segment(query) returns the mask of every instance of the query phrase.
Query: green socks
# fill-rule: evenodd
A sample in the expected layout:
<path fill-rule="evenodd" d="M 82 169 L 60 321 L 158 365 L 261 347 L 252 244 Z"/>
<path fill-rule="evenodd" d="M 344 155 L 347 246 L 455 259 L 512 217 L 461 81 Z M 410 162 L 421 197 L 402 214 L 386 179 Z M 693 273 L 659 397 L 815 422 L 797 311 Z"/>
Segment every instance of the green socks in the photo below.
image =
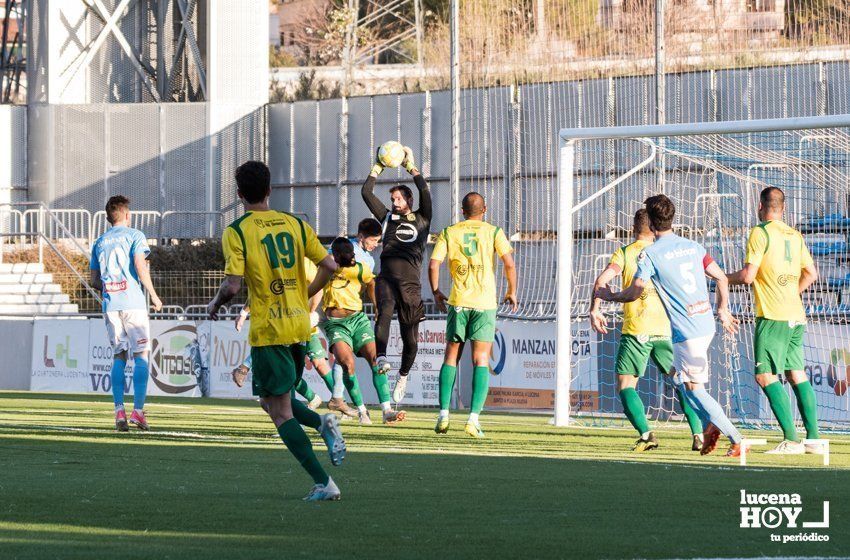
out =
<path fill-rule="evenodd" d="M 329 391 L 333 393 L 334 383 L 333 374 L 332 369 L 325 374 L 321 376 L 325 384 Z"/>
<path fill-rule="evenodd" d="M 378 373 L 378 366 L 372 366 L 372 378 L 380 403 L 388 403 L 391 399 L 391 395 L 387 375 Z"/>
<path fill-rule="evenodd" d="M 689 425 L 692 435 L 697 435 L 703 432 L 702 422 L 695 410 L 690 405 L 685 398 L 681 386 L 676 389 L 680 405 Z"/>
<path fill-rule="evenodd" d="M 819 439 L 817 420 L 817 404 L 814 391 L 809 380 L 795 385 L 792 383 L 792 388 L 796 396 L 799 410 L 806 430 L 808 439 Z"/>
<path fill-rule="evenodd" d="M 452 394 L 457 374 L 457 367 L 443 364 L 440 370 L 439 379 L 439 406 L 441 410 L 448 410 L 450 407 Z"/>
<path fill-rule="evenodd" d="M 488 366 L 475 366 L 473 372 L 473 391 L 470 411 L 475 414 L 479 414 L 482 410 L 484 406 L 488 392 L 489 386 L 489 379 L 490 371 Z M 442 394 L 442 386 L 441 388 L 441 396 Z"/>
<path fill-rule="evenodd" d="M 634 428 L 638 431 L 639 435 L 642 435 L 650 430 L 646 417 L 644 406 L 637 392 L 634 388 L 627 388 L 619 391 L 619 394 L 625 414 Z"/>
<path fill-rule="evenodd" d="M 295 387 L 295 391 L 302 396 L 309 402 L 315 397 L 315 394 L 309 386 L 307 382 L 302 378 L 301 378 Z"/>
<path fill-rule="evenodd" d="M 294 418 L 299 424 L 313 428 L 317 430 L 321 427 L 321 416 L 314 411 L 309 409 L 303 402 L 297 399 L 292 394 L 291 403 Z"/>
<path fill-rule="evenodd" d="M 343 383 L 349 394 L 355 406 L 359 407 L 363 406 L 364 403 L 357 376 L 355 375 L 349 375 L 345 371 L 343 374 Z"/>
<path fill-rule="evenodd" d="M 799 441 L 791 410 L 791 405 L 790 400 L 783 387 L 781 382 L 777 381 L 762 388 L 769 401 L 772 410 L 784 434 L 784 439 L 795 442 Z"/>
<path fill-rule="evenodd" d="M 329 477 L 321 465 L 313 451 L 312 445 L 309 439 L 299 424 L 299 422 L 295 417 L 281 424 L 278 428 L 278 432 L 284 443 L 293 455 L 310 475 L 316 484 L 327 484 Z"/>

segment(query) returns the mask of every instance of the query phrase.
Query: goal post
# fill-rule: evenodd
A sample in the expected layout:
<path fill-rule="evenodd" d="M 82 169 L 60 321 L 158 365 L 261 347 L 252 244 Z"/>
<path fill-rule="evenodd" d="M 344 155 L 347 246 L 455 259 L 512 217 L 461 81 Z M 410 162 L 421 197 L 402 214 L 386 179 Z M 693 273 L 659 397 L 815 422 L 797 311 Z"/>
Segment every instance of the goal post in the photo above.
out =
<path fill-rule="evenodd" d="M 655 181 L 657 154 L 665 156 L 665 178 L 660 187 L 678 207 L 673 229 L 704 244 L 727 273 L 741 267 L 747 232 L 755 223 L 758 191 L 769 185 L 786 190 L 789 224 L 803 231 L 809 243 L 817 246 L 815 259 L 820 269 L 830 271 L 805 302 L 812 328 L 807 335 L 806 361 L 823 365 L 820 404 L 828 423 L 850 428 L 850 390 L 843 406 L 835 384 L 850 376 L 850 339 L 846 345 L 846 356 L 834 357 L 843 336 L 849 336 L 850 290 L 850 114 L 813 117 L 659 125 L 563 129 L 559 130 L 556 341 L 555 425 L 564 427 L 580 416 L 601 416 L 615 411 L 612 342 L 598 342 L 596 356 L 574 347 L 573 329 L 586 329 L 593 280 L 616 249 L 631 242 L 631 218 L 646 197 L 660 191 Z M 737 289 L 732 300 L 734 310 L 750 326 L 736 342 L 718 336 L 714 345 L 723 348 L 711 356 L 713 391 L 722 393 L 720 401 L 737 420 L 755 428 L 772 422 L 746 374 L 752 379 L 751 335 L 754 310 L 749 289 Z M 672 393 L 657 378 L 649 407 L 656 409 L 651 416 L 662 418 L 676 417 Z M 620 317 L 617 305 L 602 309 L 615 324 Z M 587 401 L 573 411 L 571 401 Z M 598 406 L 603 399 L 612 401 L 610 406 Z"/>

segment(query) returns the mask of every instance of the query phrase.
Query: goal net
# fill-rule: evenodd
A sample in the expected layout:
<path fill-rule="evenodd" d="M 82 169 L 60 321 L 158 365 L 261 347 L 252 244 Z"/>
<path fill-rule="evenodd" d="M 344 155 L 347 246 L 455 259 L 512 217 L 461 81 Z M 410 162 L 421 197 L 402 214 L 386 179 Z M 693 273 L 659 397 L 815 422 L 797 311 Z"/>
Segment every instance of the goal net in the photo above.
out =
<path fill-rule="evenodd" d="M 603 310 L 613 328 L 606 336 L 590 336 L 591 345 L 576 352 L 577 341 L 587 340 L 589 304 L 595 277 L 606 267 L 613 252 L 632 241 L 632 217 L 648 196 L 662 192 L 676 204 L 674 232 L 701 243 L 726 273 L 742 268 L 749 230 L 757 224 L 758 193 L 767 186 L 781 187 L 786 196 L 785 222 L 801 231 L 820 271 L 820 279 L 802 296 L 808 317 L 804 342 L 805 368 L 817 395 L 819 419 L 825 430 L 850 430 L 850 392 L 845 389 L 850 371 L 850 115 L 828 117 L 677 125 L 560 130 L 558 261 L 569 265 L 558 269 L 558 340 L 559 356 L 573 356 L 559 361 L 556 397 L 556 423 L 608 423 L 621 414 L 614 365 L 622 317 L 619 304 L 603 304 Z M 773 426 L 775 421 L 766 400 L 755 381 L 753 353 L 754 303 L 750 287 L 732 287 L 730 308 L 742 322 L 738 336 L 716 336 L 710 352 L 710 391 L 741 426 L 753 428 Z M 637 388 L 652 418 L 666 423 L 683 420 L 671 383 L 651 365 Z"/>

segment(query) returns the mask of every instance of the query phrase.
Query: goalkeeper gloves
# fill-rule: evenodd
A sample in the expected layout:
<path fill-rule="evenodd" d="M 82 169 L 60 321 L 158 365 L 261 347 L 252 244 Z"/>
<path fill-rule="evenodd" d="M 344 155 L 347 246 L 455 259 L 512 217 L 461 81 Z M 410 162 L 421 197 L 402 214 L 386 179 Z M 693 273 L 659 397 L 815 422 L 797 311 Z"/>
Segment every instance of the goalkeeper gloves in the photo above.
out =
<path fill-rule="evenodd" d="M 402 165 L 407 172 L 412 174 L 417 169 L 415 165 L 414 157 L 412 151 L 409 147 L 405 146 L 404 148 L 405 156 L 404 160 L 402 161 Z"/>
<path fill-rule="evenodd" d="M 380 147 L 376 153 L 375 160 L 370 172 L 370 175 L 376 177 L 381 174 L 384 168 L 380 161 Z"/>

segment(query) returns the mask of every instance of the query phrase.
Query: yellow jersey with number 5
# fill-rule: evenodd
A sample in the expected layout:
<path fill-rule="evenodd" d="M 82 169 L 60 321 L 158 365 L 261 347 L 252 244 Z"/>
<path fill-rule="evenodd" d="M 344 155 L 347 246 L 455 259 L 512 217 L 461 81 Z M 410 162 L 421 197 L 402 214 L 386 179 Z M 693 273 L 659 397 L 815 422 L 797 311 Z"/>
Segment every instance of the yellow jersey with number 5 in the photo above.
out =
<path fill-rule="evenodd" d="M 448 303 L 453 306 L 481 310 L 492 310 L 498 308 L 495 274 L 495 256 L 500 258 L 513 250 L 504 232 L 500 228 L 481 220 L 465 220 L 444 229 L 438 237 L 431 259 L 442 263 L 447 257 L 449 270 L 453 282 Z"/>
<path fill-rule="evenodd" d="M 753 286 L 756 316 L 778 321 L 792 321 L 802 323 L 806 320 L 804 308 L 798 288 L 799 279 L 803 269 L 813 264 L 813 260 L 802 236 L 797 230 L 780 221 L 770 221 L 759 224 L 751 230 L 747 244 L 746 263 L 759 267 Z"/>
<path fill-rule="evenodd" d="M 304 263 L 305 257 L 317 265 L 328 255 L 310 225 L 290 214 L 269 210 L 248 212 L 228 226 L 224 231 L 222 241 L 225 260 L 225 274 L 243 277 L 247 286 L 251 308 L 249 339 L 251 346 L 289 345 L 309 341 L 311 334 L 307 293 L 308 282 Z"/>
<path fill-rule="evenodd" d="M 639 299 L 623 304 L 623 321 L 622 334 L 637 336 L 671 336 L 671 328 L 669 319 L 653 283 L 649 281 L 645 286 L 644 290 Z M 639 240 L 622 247 L 612 255 L 609 264 L 617 267 L 621 270 L 622 289 L 626 288 L 632 284 L 638 265 L 638 255 L 647 247 L 652 245 L 652 241 Z"/>

